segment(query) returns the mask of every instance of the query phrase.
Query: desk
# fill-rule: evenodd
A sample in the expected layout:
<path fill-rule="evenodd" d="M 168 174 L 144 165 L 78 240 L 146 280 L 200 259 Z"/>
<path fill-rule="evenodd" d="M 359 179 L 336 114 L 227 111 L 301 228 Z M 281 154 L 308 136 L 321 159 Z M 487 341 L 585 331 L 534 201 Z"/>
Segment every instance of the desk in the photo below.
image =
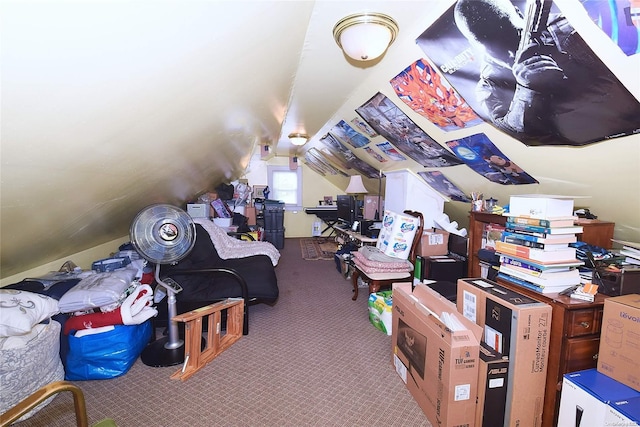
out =
<path fill-rule="evenodd" d="M 314 208 L 304 208 L 305 213 L 315 215 L 325 223 L 326 227 L 322 230 L 321 234 L 324 234 L 327 230 L 331 229 L 333 234 L 334 226 L 338 221 L 337 206 L 335 205 L 330 205 L 326 206 L 318 206 Z"/>
<path fill-rule="evenodd" d="M 339 226 L 333 226 L 333 229 L 336 233 L 338 237 L 343 239 L 346 241 L 354 241 L 360 246 L 368 244 L 371 245 L 375 245 L 377 242 L 377 238 L 371 238 L 363 235 L 359 233 L 353 231 L 347 228 L 337 227 Z"/>

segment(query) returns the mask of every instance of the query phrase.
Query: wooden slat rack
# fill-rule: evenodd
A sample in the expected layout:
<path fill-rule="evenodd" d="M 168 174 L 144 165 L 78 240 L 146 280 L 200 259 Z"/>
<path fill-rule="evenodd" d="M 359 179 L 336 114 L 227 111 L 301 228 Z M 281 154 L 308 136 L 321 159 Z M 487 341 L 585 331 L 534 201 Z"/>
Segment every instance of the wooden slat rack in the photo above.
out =
<path fill-rule="evenodd" d="M 244 300 L 240 298 L 227 298 L 229 299 L 178 315 L 173 318 L 174 322 L 185 322 L 185 360 L 180 370 L 173 374 L 170 378 L 185 380 L 193 375 L 229 347 L 241 337 L 243 332 L 243 316 Z M 208 323 L 206 345 L 202 349 L 203 320 L 206 316 Z M 222 315 L 225 310 L 227 315 L 226 324 L 226 330 L 222 331 Z"/>

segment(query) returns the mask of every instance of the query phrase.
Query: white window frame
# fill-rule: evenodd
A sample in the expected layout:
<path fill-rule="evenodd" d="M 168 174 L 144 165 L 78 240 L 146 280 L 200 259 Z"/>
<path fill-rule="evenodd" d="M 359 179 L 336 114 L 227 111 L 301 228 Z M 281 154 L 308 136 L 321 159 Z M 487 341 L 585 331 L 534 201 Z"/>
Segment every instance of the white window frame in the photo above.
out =
<path fill-rule="evenodd" d="M 296 176 L 297 182 L 296 199 L 295 203 L 288 203 L 285 199 L 285 210 L 302 210 L 302 172 L 300 167 L 296 168 L 296 170 L 292 170 L 287 166 L 268 166 L 267 168 L 269 189 L 270 189 L 269 199 L 276 200 L 283 200 L 278 197 L 278 190 L 274 184 L 274 173 L 285 172 L 297 175 Z"/>

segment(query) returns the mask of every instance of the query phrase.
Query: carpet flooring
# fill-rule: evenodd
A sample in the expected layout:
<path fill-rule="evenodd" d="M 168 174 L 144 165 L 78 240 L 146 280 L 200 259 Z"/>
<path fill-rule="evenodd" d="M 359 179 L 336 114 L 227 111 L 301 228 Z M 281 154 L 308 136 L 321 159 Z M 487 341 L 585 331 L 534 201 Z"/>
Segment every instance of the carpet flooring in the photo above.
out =
<path fill-rule="evenodd" d="M 302 253 L 302 258 L 306 260 L 333 260 L 335 252 L 337 251 L 337 244 L 333 238 L 321 237 L 316 237 L 312 238 L 303 238 L 299 239 Z"/>
<path fill-rule="evenodd" d="M 351 284 L 337 272 L 333 261 L 305 261 L 301 256 L 299 239 L 287 239 L 276 271 L 280 289 L 280 298 L 273 306 L 257 305 L 250 307 L 250 334 L 242 337 L 196 374 L 184 382 L 169 377 L 181 367 L 153 368 L 137 360 L 128 373 L 118 378 L 95 381 L 73 381 L 84 391 L 90 426 L 105 418 L 113 418 L 118 427 L 146 427 L 275 426 L 279 427 L 318 426 L 431 426 L 392 365 L 391 338 L 371 325 L 368 319 L 367 298 L 363 295 L 353 302 Z M 19 427 L 67 427 L 75 425 L 72 396 L 68 393 L 58 395 L 50 404 L 29 419 L 15 425 Z"/>

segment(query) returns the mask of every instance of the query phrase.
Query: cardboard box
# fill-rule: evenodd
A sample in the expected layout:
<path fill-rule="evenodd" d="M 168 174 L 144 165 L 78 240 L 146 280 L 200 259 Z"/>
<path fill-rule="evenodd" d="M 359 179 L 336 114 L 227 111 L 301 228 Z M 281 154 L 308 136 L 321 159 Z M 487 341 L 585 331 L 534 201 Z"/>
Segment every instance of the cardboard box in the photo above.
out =
<path fill-rule="evenodd" d="M 484 330 L 482 341 L 508 358 L 509 364 L 505 418 L 504 426 L 540 426 L 542 415 L 548 359 L 552 308 L 547 304 L 535 300 L 485 279 L 459 279 L 457 287 L 457 309 L 464 317 L 482 326 Z"/>
<path fill-rule="evenodd" d="M 393 295 L 392 358 L 396 370 L 419 405 L 434 426 L 463 426 L 474 427 L 475 421 L 479 358 L 479 344 L 482 332 L 481 328 L 457 313 L 455 305 L 424 285 L 419 284 L 412 290 L 412 284 L 408 282 L 393 284 Z M 452 318 L 459 327 L 447 326 L 442 319 Z"/>
<path fill-rule="evenodd" d="M 605 416 L 604 425 L 607 426 L 624 426 L 631 427 L 640 425 L 640 397 L 636 398 L 626 399 L 609 403 Z"/>
<path fill-rule="evenodd" d="M 385 211 L 380 232 L 376 244 L 377 248 L 386 255 L 400 259 L 407 259 L 416 233 L 419 225 L 419 219 L 410 215 L 400 214 L 388 210 Z"/>
<path fill-rule="evenodd" d="M 605 420 L 608 409 L 608 403 L 625 400 L 631 398 L 640 397 L 640 393 L 593 369 L 564 374 L 557 426 L 592 426 L 623 425 L 621 424 L 606 424 Z"/>
<path fill-rule="evenodd" d="M 640 294 L 629 294 L 605 299 L 604 307 L 597 370 L 640 392 Z"/>
<path fill-rule="evenodd" d="M 256 207 L 254 206 L 247 206 L 245 209 L 245 215 L 247 218 L 247 225 L 256 225 L 257 223 Z"/>
<path fill-rule="evenodd" d="M 505 413 L 507 398 L 507 391 L 509 360 L 500 353 L 495 351 L 485 343 L 481 342 L 480 349 L 480 358 L 478 388 L 478 395 L 476 411 L 476 427 L 494 427 L 504 425 L 505 419 Z"/>
<path fill-rule="evenodd" d="M 432 229 L 424 230 L 416 253 L 424 257 L 428 256 L 447 255 L 448 251 L 448 246 L 449 232 L 439 229 Z"/>
<path fill-rule="evenodd" d="M 372 220 L 376 219 L 375 215 L 378 211 L 378 220 L 380 220 L 384 213 L 384 198 L 380 197 L 380 207 L 378 207 L 378 200 L 379 196 L 374 196 L 364 195 L 363 218 L 365 219 Z"/>
<path fill-rule="evenodd" d="M 232 224 L 232 218 L 221 218 L 217 217 L 213 219 L 214 224 L 219 227 L 226 228 L 230 227 Z"/>
<path fill-rule="evenodd" d="M 510 197 L 509 212 L 509 216 L 526 216 L 534 218 L 542 218 L 567 217 L 573 215 L 574 203 L 573 198 L 561 196 L 537 194 L 530 194 L 526 195 L 515 195 Z"/>
<path fill-rule="evenodd" d="M 565 217 L 573 215 L 573 198 L 561 196 L 557 196 L 541 194 L 522 194 L 520 195 L 509 197 L 509 216 L 528 216 L 534 218 L 546 218 Z"/>

